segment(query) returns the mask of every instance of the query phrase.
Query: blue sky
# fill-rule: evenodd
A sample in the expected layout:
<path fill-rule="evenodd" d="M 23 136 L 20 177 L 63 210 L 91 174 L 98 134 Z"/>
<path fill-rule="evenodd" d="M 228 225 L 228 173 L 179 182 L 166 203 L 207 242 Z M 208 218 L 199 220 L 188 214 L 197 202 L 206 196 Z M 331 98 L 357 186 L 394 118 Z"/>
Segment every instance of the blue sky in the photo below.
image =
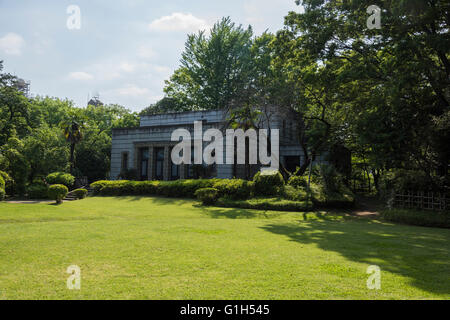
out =
<path fill-rule="evenodd" d="M 259 34 L 266 30 L 275 31 L 283 26 L 284 16 L 290 11 L 300 11 L 301 7 L 296 6 L 294 0 L 168 0 L 164 1 L 142 0 L 73 0 L 69 1 L 27 0 L 0 0 L 0 60 L 4 60 L 5 71 L 13 73 L 31 82 L 31 93 L 38 95 L 46 95 L 73 100 L 77 106 L 86 106 L 88 95 L 99 94 L 102 101 L 106 103 L 117 103 L 135 111 L 140 110 L 163 97 L 164 82 L 178 66 L 187 34 L 209 27 L 223 16 L 230 16 L 233 21 L 244 26 L 251 24 L 254 28 L 255 33 Z M 70 15 L 66 9 L 71 5 L 77 5 L 81 12 L 81 29 L 71 30 L 67 28 L 67 21 Z"/>

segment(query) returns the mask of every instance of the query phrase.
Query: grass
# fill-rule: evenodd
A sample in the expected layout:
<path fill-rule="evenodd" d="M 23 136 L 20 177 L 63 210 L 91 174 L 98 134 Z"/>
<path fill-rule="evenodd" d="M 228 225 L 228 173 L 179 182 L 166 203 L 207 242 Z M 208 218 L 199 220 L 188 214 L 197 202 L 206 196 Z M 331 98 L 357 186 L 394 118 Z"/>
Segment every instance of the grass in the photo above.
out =
<path fill-rule="evenodd" d="M 60 206 L 45 204 L 22 205 L 0 203 L 0 299 L 450 299 L 450 230 L 408 226 L 363 219 L 347 218 L 340 214 L 270 212 L 241 209 L 202 207 L 196 201 L 138 197 L 106 198 L 99 197 L 67 203 Z M 380 266 L 382 273 L 382 289 L 377 291 L 367 290 L 367 267 L 374 264 Z M 71 265 L 81 266 L 81 290 L 73 291 L 66 289 L 66 268 Z"/>

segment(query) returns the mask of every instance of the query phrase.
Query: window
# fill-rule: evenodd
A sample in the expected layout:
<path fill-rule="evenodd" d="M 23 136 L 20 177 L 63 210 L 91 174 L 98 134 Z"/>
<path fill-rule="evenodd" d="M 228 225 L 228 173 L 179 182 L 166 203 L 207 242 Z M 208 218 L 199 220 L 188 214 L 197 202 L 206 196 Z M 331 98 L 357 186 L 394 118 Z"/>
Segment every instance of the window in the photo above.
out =
<path fill-rule="evenodd" d="M 123 154 L 122 152 L 122 159 L 121 168 L 121 172 L 124 172 L 128 170 L 128 152 L 124 152 Z"/>
<path fill-rule="evenodd" d="M 141 148 L 140 151 L 140 161 L 141 159 L 140 172 L 141 180 L 143 181 L 148 180 L 148 174 L 149 154 L 149 149 L 147 148 Z"/>
<path fill-rule="evenodd" d="M 164 169 L 164 148 L 155 148 L 155 179 L 158 180 L 163 180 L 164 178 L 163 167 Z"/>
<path fill-rule="evenodd" d="M 180 174 L 179 165 L 175 165 L 171 160 L 171 180 L 178 180 L 180 178 Z M 170 153 L 171 155 L 172 150 L 171 148 Z"/>

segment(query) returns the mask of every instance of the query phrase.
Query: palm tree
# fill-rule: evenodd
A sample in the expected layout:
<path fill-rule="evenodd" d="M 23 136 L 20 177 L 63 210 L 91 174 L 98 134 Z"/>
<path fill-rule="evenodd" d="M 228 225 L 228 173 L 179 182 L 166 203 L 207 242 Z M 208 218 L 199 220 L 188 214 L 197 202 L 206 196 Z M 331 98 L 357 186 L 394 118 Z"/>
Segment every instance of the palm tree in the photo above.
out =
<path fill-rule="evenodd" d="M 70 144 L 70 173 L 73 175 L 75 146 L 83 139 L 83 134 L 84 124 L 75 117 L 71 117 L 71 119 L 67 121 L 62 123 L 61 125 L 64 131 L 64 135 L 66 139 Z"/>

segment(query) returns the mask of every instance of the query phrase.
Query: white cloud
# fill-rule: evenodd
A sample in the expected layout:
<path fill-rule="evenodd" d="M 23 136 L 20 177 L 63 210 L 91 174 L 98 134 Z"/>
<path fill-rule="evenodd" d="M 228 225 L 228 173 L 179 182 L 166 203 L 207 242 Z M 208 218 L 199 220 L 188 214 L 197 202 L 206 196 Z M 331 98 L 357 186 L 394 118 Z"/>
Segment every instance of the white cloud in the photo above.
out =
<path fill-rule="evenodd" d="M 2 51 L 6 54 L 11 55 L 19 55 L 22 53 L 22 49 L 25 44 L 25 42 L 23 38 L 19 35 L 15 33 L 9 33 L 4 36 L 5 37 L 0 38 L 0 51 Z"/>
<path fill-rule="evenodd" d="M 180 31 L 195 32 L 201 30 L 206 30 L 210 28 L 206 21 L 202 19 L 196 17 L 189 13 L 181 13 L 177 12 L 172 14 L 168 16 L 164 16 L 160 18 L 155 20 L 149 24 L 149 29 L 153 31 Z"/>
<path fill-rule="evenodd" d="M 118 89 L 117 92 L 119 95 L 126 96 L 134 96 L 132 97 L 141 96 L 145 96 L 149 95 L 150 92 L 149 89 L 145 88 L 141 88 L 135 85 L 128 85 L 126 86 Z"/>
<path fill-rule="evenodd" d="M 126 62 L 123 62 L 120 66 L 120 70 L 127 73 L 132 73 L 136 70 L 136 66 L 137 65 Z"/>
<path fill-rule="evenodd" d="M 70 73 L 69 74 L 69 79 L 83 81 L 91 80 L 94 79 L 94 76 L 88 73 L 84 72 L 72 72 Z"/>

